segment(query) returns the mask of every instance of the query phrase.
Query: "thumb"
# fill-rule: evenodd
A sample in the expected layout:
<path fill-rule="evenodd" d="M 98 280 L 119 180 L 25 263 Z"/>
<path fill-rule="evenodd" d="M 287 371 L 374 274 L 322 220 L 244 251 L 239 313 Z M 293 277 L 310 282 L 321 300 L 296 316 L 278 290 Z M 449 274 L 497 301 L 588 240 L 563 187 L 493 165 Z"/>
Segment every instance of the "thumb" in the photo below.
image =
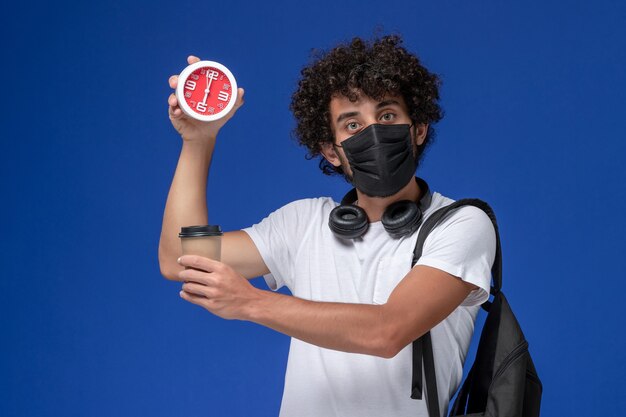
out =
<path fill-rule="evenodd" d="M 236 112 L 244 103 L 244 98 L 245 90 L 242 88 L 238 88 L 237 93 L 237 98 L 233 107 L 228 114 L 224 119 L 226 122 L 226 120 L 230 120 Z"/>
<path fill-rule="evenodd" d="M 237 109 L 243 105 L 244 103 L 244 98 L 245 90 L 242 88 L 238 88 L 237 100 L 236 100 L 234 108 Z"/>

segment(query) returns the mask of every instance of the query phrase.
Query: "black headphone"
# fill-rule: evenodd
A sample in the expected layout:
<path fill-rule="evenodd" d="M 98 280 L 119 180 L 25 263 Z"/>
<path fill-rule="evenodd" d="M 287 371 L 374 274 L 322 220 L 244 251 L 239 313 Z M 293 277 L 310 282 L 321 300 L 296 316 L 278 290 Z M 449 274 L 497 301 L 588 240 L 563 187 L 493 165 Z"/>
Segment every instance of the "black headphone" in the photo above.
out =
<path fill-rule="evenodd" d="M 382 223 L 386 231 L 394 238 L 410 235 L 418 229 L 422 222 L 423 213 L 430 205 L 432 197 L 428 185 L 422 178 L 414 177 L 422 193 L 418 202 L 407 200 L 397 201 L 386 208 L 381 218 Z M 365 234 L 369 226 L 368 218 L 364 210 L 353 203 L 358 199 L 356 189 L 352 189 L 343 198 L 340 205 L 334 208 L 329 215 L 329 227 L 337 237 L 347 239 L 357 238 Z"/>

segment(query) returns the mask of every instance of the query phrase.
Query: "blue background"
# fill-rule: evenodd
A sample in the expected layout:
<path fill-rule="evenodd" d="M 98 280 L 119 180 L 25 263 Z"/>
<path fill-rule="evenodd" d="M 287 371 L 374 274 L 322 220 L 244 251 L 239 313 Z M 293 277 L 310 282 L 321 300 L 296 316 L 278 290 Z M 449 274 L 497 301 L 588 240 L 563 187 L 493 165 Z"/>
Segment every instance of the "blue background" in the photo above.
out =
<path fill-rule="evenodd" d="M 403 34 L 406 46 L 443 79 L 442 103 L 447 115 L 437 127 L 438 135 L 419 172 L 435 189 L 452 198 L 479 197 L 493 205 L 500 223 L 504 255 L 504 288 L 528 338 L 544 388 L 542 416 L 598 416 L 619 414 L 626 406 L 624 389 L 623 271 L 625 222 L 625 125 L 626 5 L 617 1 L 528 2 L 382 1 L 232 2 L 35 2 L 5 5 L 0 20 L 3 83 L 1 175 L 2 263 L 0 287 L 0 416 L 277 416 L 289 338 L 254 324 L 222 320 L 178 298 L 179 284 L 161 278 L 156 255 L 164 204 L 180 148 L 180 139 L 167 120 L 168 77 L 184 69 L 188 53 L 219 61 L 231 69 L 246 92 L 246 104 L 221 132 L 209 180 L 211 220 L 229 230 L 248 226 L 292 199 L 323 195 L 340 197 L 347 188 L 341 179 L 325 177 L 289 136 L 294 125 L 288 106 L 301 69 L 309 60 L 312 48 L 327 49 L 356 35 L 397 32 Z"/>

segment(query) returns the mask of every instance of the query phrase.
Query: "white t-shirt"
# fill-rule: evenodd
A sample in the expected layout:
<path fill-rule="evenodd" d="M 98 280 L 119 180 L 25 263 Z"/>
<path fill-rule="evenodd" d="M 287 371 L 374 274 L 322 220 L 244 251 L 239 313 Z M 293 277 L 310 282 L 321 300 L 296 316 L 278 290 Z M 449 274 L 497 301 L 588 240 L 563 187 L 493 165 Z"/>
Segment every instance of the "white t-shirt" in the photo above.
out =
<path fill-rule="evenodd" d="M 353 240 L 336 238 L 328 227 L 329 212 L 338 204 L 329 197 L 295 201 L 277 210 L 259 223 L 245 230 L 251 237 L 270 271 L 264 278 L 272 290 L 286 285 L 294 296 L 313 301 L 371 304 L 384 304 L 395 287 L 410 270 L 417 234 L 397 239 L 390 238 L 380 221 L 371 223 L 365 235 Z M 412 352 L 410 344 L 393 358 L 387 359 L 368 355 L 342 352 L 323 348 L 292 338 L 287 367 L 280 417 L 405 417 L 428 416 L 425 401 L 410 399 L 412 364 Z M 490 284 L 490 271 L 495 255 L 495 233 L 489 217 L 480 209 L 468 205 L 456 211 L 431 232 L 425 243 L 422 256 L 417 264 L 437 268 L 478 286 L 455 311 L 431 330 L 441 413 L 447 410 L 449 400 L 461 383 L 463 366 L 473 331 L 475 318 L 480 304 L 488 299 Z M 424 214 L 425 219 L 436 210 L 454 201 L 433 192 L 431 204 Z"/>

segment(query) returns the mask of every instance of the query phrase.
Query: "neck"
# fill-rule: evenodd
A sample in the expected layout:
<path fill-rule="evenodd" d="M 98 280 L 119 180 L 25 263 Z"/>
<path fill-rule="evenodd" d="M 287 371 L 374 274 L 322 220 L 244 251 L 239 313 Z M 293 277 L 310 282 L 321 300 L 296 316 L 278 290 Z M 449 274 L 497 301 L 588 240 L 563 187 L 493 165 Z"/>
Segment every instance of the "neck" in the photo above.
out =
<path fill-rule="evenodd" d="M 376 222 L 380 220 L 386 208 L 392 203 L 403 200 L 417 201 L 421 198 L 422 191 L 414 178 L 407 185 L 395 194 L 391 196 L 382 198 L 368 196 L 364 194 L 357 189 L 358 202 L 358 206 L 362 208 L 366 213 L 370 222 Z"/>

